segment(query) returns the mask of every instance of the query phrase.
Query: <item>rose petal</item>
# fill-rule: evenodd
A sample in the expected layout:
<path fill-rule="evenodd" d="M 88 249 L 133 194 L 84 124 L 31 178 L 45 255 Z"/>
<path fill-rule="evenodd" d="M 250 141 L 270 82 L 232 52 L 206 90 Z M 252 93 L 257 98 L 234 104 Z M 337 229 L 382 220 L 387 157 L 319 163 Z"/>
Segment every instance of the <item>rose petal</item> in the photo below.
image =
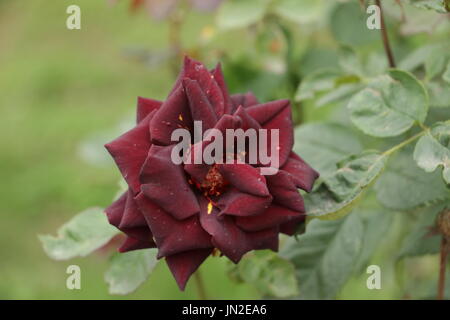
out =
<path fill-rule="evenodd" d="M 187 98 L 183 87 L 179 86 L 167 99 L 156 112 L 150 123 L 150 131 L 153 144 L 165 145 L 169 145 L 174 143 L 171 139 L 172 132 L 179 128 L 184 128 L 192 132 L 192 119 Z"/>
<path fill-rule="evenodd" d="M 140 179 L 142 184 L 141 188 L 143 193 L 156 204 L 169 213 L 176 219 L 185 219 L 199 212 L 199 206 L 196 198 L 187 181 L 182 165 L 177 165 L 172 162 L 171 157 L 171 153 L 174 146 L 167 146 L 165 147 L 153 145 L 150 149 L 149 153 L 141 172 Z"/>
<path fill-rule="evenodd" d="M 129 191 L 125 192 L 115 201 L 108 207 L 105 210 L 109 223 L 114 226 L 118 228 L 122 219 L 123 214 L 125 209 L 126 201 L 128 196 L 128 192 Z"/>
<path fill-rule="evenodd" d="M 180 289 L 180 290 L 184 290 L 187 282 L 190 277 L 211 253 L 213 249 L 201 249 L 180 253 L 166 257 L 166 262 L 176 281 Z"/>
<path fill-rule="evenodd" d="M 118 250 L 121 253 L 134 250 L 149 248 L 154 248 L 156 244 L 152 241 L 144 241 L 131 237 L 128 236 Z"/>
<path fill-rule="evenodd" d="M 278 233 L 279 231 L 277 227 L 273 228 L 260 231 L 247 233 L 250 242 L 254 250 L 258 250 L 269 249 L 273 251 L 278 251 L 279 244 L 279 240 Z"/>
<path fill-rule="evenodd" d="M 274 175 L 270 175 L 266 176 L 267 184 L 269 190 L 275 202 L 286 207 L 295 211 L 301 212 L 305 212 L 304 203 L 303 199 L 298 190 L 292 179 L 291 175 L 285 171 L 280 170 Z"/>
<path fill-rule="evenodd" d="M 280 232 L 288 235 L 291 236 L 295 234 L 299 228 L 299 226 L 303 223 L 304 223 L 306 216 L 302 216 L 298 218 L 280 225 Z"/>
<path fill-rule="evenodd" d="M 162 102 L 160 101 L 142 97 L 138 97 L 137 104 L 137 123 L 141 122 L 145 117 L 153 111 L 158 109 L 162 104 Z"/>
<path fill-rule="evenodd" d="M 232 164 L 222 164 L 216 165 L 219 171 L 225 179 L 235 187 L 243 192 L 251 194 L 258 196 L 266 197 L 270 195 L 266 185 L 266 181 L 265 177 L 261 175 L 259 170 L 247 164 L 234 163 Z"/>
<path fill-rule="evenodd" d="M 246 193 L 241 192 L 235 188 L 229 188 L 226 192 L 219 196 L 217 201 L 217 205 L 221 210 L 219 215 L 225 214 L 239 216 L 247 216 L 256 215 L 261 213 L 265 211 L 270 205 L 272 198 L 270 195 L 265 197 L 256 196 Z"/>
<path fill-rule="evenodd" d="M 106 148 L 113 158 L 127 183 L 134 193 L 135 195 L 140 191 L 139 174 L 142 166 L 146 158 L 151 145 L 150 140 L 150 136 L 148 127 L 151 119 L 155 113 L 151 113 L 135 127 L 115 140 L 105 145 Z"/>
<path fill-rule="evenodd" d="M 234 106 L 234 109 L 236 109 L 240 106 L 242 106 L 245 108 L 255 105 L 259 103 L 257 98 L 256 97 L 252 92 L 249 92 L 245 94 L 235 94 L 231 96 L 232 101 Z"/>
<path fill-rule="evenodd" d="M 211 71 L 211 73 L 220 89 L 221 89 L 224 99 L 224 114 L 230 114 L 232 111 L 234 107 L 226 84 L 224 78 L 221 65 L 219 62 L 216 67 Z"/>
<path fill-rule="evenodd" d="M 257 122 L 261 124 L 262 128 L 269 130 L 274 129 L 279 129 L 279 166 L 281 167 L 287 159 L 293 147 L 293 125 L 291 113 L 291 109 L 289 100 L 278 100 L 271 102 L 250 106 L 246 110 L 250 116 L 254 118 Z M 269 142 L 268 147 L 270 147 L 270 138 Z M 271 136 L 268 133 L 268 139 Z M 268 148 L 269 152 L 270 148 Z"/>
<path fill-rule="evenodd" d="M 225 105 L 224 96 L 221 89 L 215 79 L 213 74 L 211 74 L 203 64 L 188 57 L 185 57 L 184 68 L 183 74 L 185 78 L 196 81 L 207 99 L 212 107 L 213 110 L 218 118 L 224 114 Z"/>
<path fill-rule="evenodd" d="M 282 169 L 290 174 L 292 180 L 296 186 L 308 192 L 311 191 L 315 180 L 319 177 L 319 173 L 313 169 L 301 158 L 293 152 L 291 152 L 290 156 L 287 160 Z"/>
<path fill-rule="evenodd" d="M 127 197 L 126 203 L 121 221 L 119 227 L 121 229 L 137 227 L 147 227 L 146 221 L 143 215 L 139 209 L 134 198 L 133 194 L 131 190 L 129 190 Z"/>
<path fill-rule="evenodd" d="M 189 103 L 192 117 L 193 121 L 201 121 L 202 125 L 203 132 L 209 129 L 214 127 L 217 121 L 217 116 L 213 108 L 202 89 L 197 81 L 186 78 L 183 81 L 183 85 L 185 88 Z"/>
<path fill-rule="evenodd" d="M 209 214 L 208 211 L 208 202 L 206 198 L 199 196 L 200 208 L 200 222 L 202 226 L 212 237 L 212 244 L 216 247 L 226 256 L 231 260 L 236 263 L 241 259 L 242 255 L 251 250 L 252 248 L 245 233 L 236 226 L 232 217 L 225 215 L 219 215 L 218 208 L 213 207 Z"/>
<path fill-rule="evenodd" d="M 235 221 L 237 226 L 238 226 L 243 230 L 253 232 L 275 227 L 299 217 L 303 214 L 278 205 L 272 204 L 265 212 L 261 214 L 256 216 L 242 217 L 237 217 Z"/>
<path fill-rule="evenodd" d="M 184 220 L 177 220 L 146 198 L 144 194 L 140 193 L 136 198 L 139 206 L 144 215 L 151 230 L 158 247 L 158 258 L 196 249 L 212 248 L 211 237 L 208 233 L 204 231 L 200 224 L 198 216 L 194 216 Z"/>

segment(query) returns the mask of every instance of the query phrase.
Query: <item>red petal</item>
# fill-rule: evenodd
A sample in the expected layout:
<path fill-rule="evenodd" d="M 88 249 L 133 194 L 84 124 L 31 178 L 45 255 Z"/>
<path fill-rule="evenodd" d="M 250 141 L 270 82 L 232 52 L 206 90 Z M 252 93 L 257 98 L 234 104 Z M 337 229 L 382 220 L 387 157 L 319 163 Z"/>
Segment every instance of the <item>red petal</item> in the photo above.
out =
<path fill-rule="evenodd" d="M 141 122 L 145 117 L 153 111 L 159 108 L 162 104 L 162 102 L 160 101 L 155 100 L 141 97 L 138 97 L 137 106 L 137 123 Z"/>
<path fill-rule="evenodd" d="M 128 196 L 128 192 L 124 192 L 121 196 L 108 207 L 105 210 L 109 223 L 114 226 L 117 227 L 119 226 L 125 209 L 126 201 Z"/>
<path fill-rule="evenodd" d="M 260 231 L 247 233 L 249 240 L 252 244 L 252 248 L 255 250 L 269 249 L 274 251 L 278 251 L 279 241 L 278 233 L 279 231 L 277 227 Z"/>
<path fill-rule="evenodd" d="M 268 130 L 273 129 L 279 129 L 279 165 L 282 166 L 288 158 L 293 146 L 293 127 L 290 104 L 289 100 L 278 100 L 272 102 L 251 106 L 246 109 L 249 115 L 255 119 L 263 128 Z"/>
<path fill-rule="evenodd" d="M 266 181 L 265 177 L 261 175 L 258 169 L 251 166 L 252 165 L 235 163 L 233 164 L 218 164 L 218 169 L 225 179 L 238 189 L 246 193 L 264 197 L 270 195 L 266 185 Z"/>
<path fill-rule="evenodd" d="M 211 236 L 202 229 L 198 216 L 195 216 L 181 221 L 177 220 L 146 198 L 144 194 L 140 192 L 136 199 L 151 229 L 159 250 L 158 253 L 158 258 L 196 249 L 211 248 Z"/>
<path fill-rule="evenodd" d="M 236 263 L 241 259 L 242 255 L 251 250 L 252 248 L 245 233 L 236 226 L 232 217 L 225 215 L 219 215 L 217 209 L 213 208 L 212 212 L 208 213 L 208 202 L 204 197 L 199 197 L 200 207 L 201 207 L 200 214 L 200 221 L 202 226 L 212 237 L 212 244 L 219 249 L 223 254 Z"/>
<path fill-rule="evenodd" d="M 134 250 L 149 248 L 154 248 L 156 244 L 152 241 L 144 241 L 131 237 L 127 237 L 123 244 L 121 246 L 118 250 L 121 253 Z"/>
<path fill-rule="evenodd" d="M 249 92 L 245 94 L 235 94 L 231 96 L 232 101 L 234 105 L 234 109 L 236 109 L 240 106 L 242 106 L 245 108 L 255 105 L 259 103 L 257 98 L 256 97 L 252 92 Z"/>
<path fill-rule="evenodd" d="M 275 175 L 270 175 L 266 176 L 267 185 L 274 200 L 277 203 L 298 212 L 303 212 L 305 211 L 303 199 L 294 183 L 290 174 L 280 169 Z"/>
<path fill-rule="evenodd" d="M 245 217 L 236 217 L 236 224 L 243 230 L 251 232 L 256 231 L 260 231 L 266 229 L 275 227 L 283 223 L 289 222 L 293 219 L 297 218 L 303 214 L 278 205 L 273 205 L 263 213 L 259 215 L 255 216 Z"/>
<path fill-rule="evenodd" d="M 233 108 L 233 103 L 229 94 L 228 89 L 225 82 L 220 62 L 211 72 L 216 82 L 220 88 L 222 92 L 224 99 L 224 114 L 230 114 L 232 111 L 234 107 Z"/>
<path fill-rule="evenodd" d="M 286 223 L 280 225 L 280 232 L 281 232 L 290 236 L 294 235 L 297 231 L 300 225 L 301 224 L 305 221 L 305 217 L 307 216 L 302 216 L 298 218 Z"/>
<path fill-rule="evenodd" d="M 296 186 L 308 192 L 311 191 L 315 180 L 319 177 L 319 173 L 313 169 L 301 158 L 293 152 L 291 152 L 290 156 L 287 160 L 285 164 L 282 169 L 290 174 L 292 180 Z"/>
<path fill-rule="evenodd" d="M 224 96 L 222 90 L 219 86 L 215 79 L 213 74 L 211 74 L 203 64 L 188 57 L 185 57 L 184 66 L 184 77 L 196 81 L 211 105 L 213 110 L 218 117 L 222 116 L 224 113 L 225 105 Z"/>
<path fill-rule="evenodd" d="M 188 101 L 183 87 L 179 86 L 167 99 L 156 112 L 150 123 L 150 131 L 153 144 L 168 145 L 175 143 L 171 139 L 172 132 L 176 129 L 181 128 L 185 128 L 191 131 L 192 129 L 192 121 Z"/>
<path fill-rule="evenodd" d="M 199 212 L 199 206 L 196 198 L 187 181 L 182 165 L 177 165 L 172 162 L 171 157 L 171 153 L 174 146 L 167 146 L 165 147 L 153 145 L 148 153 L 148 157 L 143 166 L 141 174 L 142 192 L 152 201 L 177 219 L 185 219 Z"/>
<path fill-rule="evenodd" d="M 201 121 L 203 131 L 214 127 L 218 119 L 213 107 L 210 103 L 202 89 L 197 81 L 185 78 L 183 82 L 189 102 L 192 117 L 193 121 Z"/>
<path fill-rule="evenodd" d="M 139 173 L 146 158 L 151 145 L 150 140 L 150 136 L 148 127 L 150 120 L 154 113 L 150 114 L 135 127 L 115 140 L 105 145 L 106 148 L 114 159 L 124 178 L 132 190 L 136 195 L 140 190 Z"/>
<path fill-rule="evenodd" d="M 125 207 L 121 221 L 118 229 L 122 229 L 138 227 L 147 227 L 146 221 L 143 215 L 139 209 L 134 198 L 133 194 L 131 190 L 129 190 Z"/>
<path fill-rule="evenodd" d="M 166 261 L 170 270 L 172 273 L 180 289 L 180 290 L 184 290 L 187 282 L 190 277 L 211 253 L 213 249 L 200 249 L 176 254 L 171 256 L 166 257 Z"/>
<path fill-rule="evenodd" d="M 256 196 L 249 194 L 241 192 L 234 188 L 229 188 L 226 192 L 219 196 L 217 201 L 217 205 L 221 210 L 219 215 L 225 214 L 239 216 L 247 216 L 256 215 L 261 213 L 265 211 L 270 205 L 272 199 L 271 196 L 263 197 Z"/>

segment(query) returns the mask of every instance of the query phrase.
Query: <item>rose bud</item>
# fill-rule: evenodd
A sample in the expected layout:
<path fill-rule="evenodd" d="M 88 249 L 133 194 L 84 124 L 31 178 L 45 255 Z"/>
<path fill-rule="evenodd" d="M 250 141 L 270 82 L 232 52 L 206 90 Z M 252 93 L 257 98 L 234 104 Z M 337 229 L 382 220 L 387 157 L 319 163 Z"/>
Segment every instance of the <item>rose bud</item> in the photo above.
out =
<path fill-rule="evenodd" d="M 203 64 L 185 57 L 184 66 L 172 90 L 164 102 L 138 97 L 137 110 L 137 126 L 106 145 L 130 189 L 105 210 L 110 223 L 127 235 L 126 239 L 119 249 L 120 252 L 145 248 L 158 248 L 158 257 L 165 259 L 179 286 L 183 290 L 189 277 L 213 251 L 218 251 L 236 264 L 247 251 L 263 249 L 278 250 L 279 233 L 293 235 L 305 219 L 304 202 L 297 188 L 310 192 L 319 174 L 292 151 L 294 139 L 290 104 L 288 100 L 280 100 L 261 104 L 252 93 L 229 95 L 220 65 L 210 72 Z M 244 144 L 243 148 L 235 148 L 235 137 L 226 141 L 227 148 L 215 148 L 214 163 L 188 161 L 203 147 L 204 152 L 213 144 L 207 129 L 226 136 L 229 129 L 255 132 L 259 139 L 257 145 Z M 190 140 L 180 163 L 173 160 L 174 151 L 179 141 L 173 141 L 173 132 L 181 129 L 194 137 L 199 135 L 197 124 L 201 124 L 200 140 Z M 265 163 L 261 157 L 261 151 L 277 155 L 276 161 Z M 273 168 L 277 170 L 264 174 L 264 169 Z M 278 140 L 273 137 L 271 132 L 277 133 Z M 256 160 L 250 155 L 257 151 Z"/>

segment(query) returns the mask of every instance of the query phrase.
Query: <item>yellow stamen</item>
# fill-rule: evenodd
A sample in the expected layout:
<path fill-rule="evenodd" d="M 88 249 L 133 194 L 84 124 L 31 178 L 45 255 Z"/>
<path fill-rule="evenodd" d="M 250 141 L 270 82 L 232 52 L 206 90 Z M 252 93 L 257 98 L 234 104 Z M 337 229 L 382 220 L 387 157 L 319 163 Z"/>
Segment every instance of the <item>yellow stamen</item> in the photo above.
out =
<path fill-rule="evenodd" d="M 211 214 L 213 207 L 212 203 L 210 202 L 209 201 L 207 208 L 207 213 L 210 214 Z"/>
<path fill-rule="evenodd" d="M 181 114 L 180 113 L 178 119 L 181 121 L 183 121 L 183 118 Z"/>

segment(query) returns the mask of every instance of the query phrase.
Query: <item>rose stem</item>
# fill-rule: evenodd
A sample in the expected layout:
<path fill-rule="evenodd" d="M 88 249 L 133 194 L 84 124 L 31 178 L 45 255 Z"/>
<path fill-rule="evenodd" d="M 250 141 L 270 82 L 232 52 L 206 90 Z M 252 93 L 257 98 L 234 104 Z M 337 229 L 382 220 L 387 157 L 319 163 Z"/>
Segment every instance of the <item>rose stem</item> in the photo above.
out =
<path fill-rule="evenodd" d="M 395 68 L 396 66 L 393 54 L 391 49 L 387 32 L 385 24 L 383 11 L 382 8 L 381 2 L 380 0 L 376 0 L 376 4 L 380 9 L 380 14 L 381 32 L 384 48 L 386 55 L 388 59 L 389 65 L 391 68 Z"/>
<path fill-rule="evenodd" d="M 194 277 L 197 289 L 198 297 L 201 300 L 207 300 L 207 297 L 205 288 L 202 276 L 199 269 L 194 273 Z"/>
<path fill-rule="evenodd" d="M 446 265 L 448 252 L 449 250 L 447 246 L 447 240 L 445 236 L 442 236 L 441 246 L 440 251 L 440 271 L 438 285 L 438 291 L 437 300 L 442 300 L 444 299 L 445 287 Z"/>

